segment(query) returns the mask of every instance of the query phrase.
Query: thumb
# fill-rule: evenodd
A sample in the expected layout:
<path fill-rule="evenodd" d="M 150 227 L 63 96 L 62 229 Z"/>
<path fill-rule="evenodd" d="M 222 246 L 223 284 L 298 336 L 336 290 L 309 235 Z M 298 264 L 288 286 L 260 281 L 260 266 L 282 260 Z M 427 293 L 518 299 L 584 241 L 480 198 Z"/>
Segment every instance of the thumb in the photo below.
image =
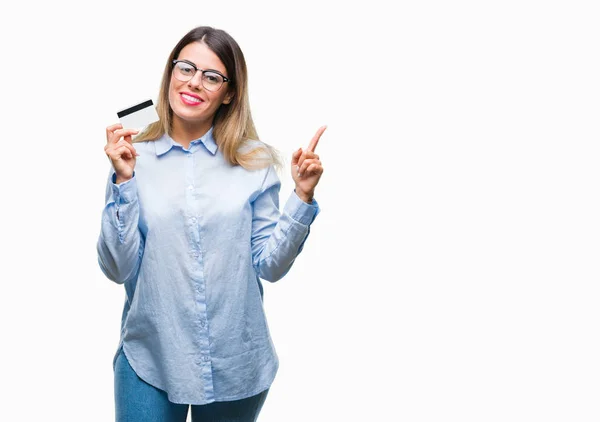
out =
<path fill-rule="evenodd" d="M 300 157 L 302 154 L 302 148 L 300 148 L 292 154 L 292 163 L 291 161 L 292 166 L 294 166 L 298 164 L 298 161 Z"/>

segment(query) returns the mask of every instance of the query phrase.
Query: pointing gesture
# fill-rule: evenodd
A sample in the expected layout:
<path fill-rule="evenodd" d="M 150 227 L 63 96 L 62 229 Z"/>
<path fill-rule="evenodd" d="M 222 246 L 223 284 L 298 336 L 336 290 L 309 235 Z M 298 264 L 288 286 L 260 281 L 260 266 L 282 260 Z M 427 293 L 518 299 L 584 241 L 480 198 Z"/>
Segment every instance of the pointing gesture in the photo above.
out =
<path fill-rule="evenodd" d="M 323 126 L 321 127 L 320 127 L 315 135 L 311 141 L 309 145 L 308 150 L 314 153 L 315 149 L 318 144 L 320 138 L 327 126 Z"/>
<path fill-rule="evenodd" d="M 296 185 L 295 192 L 304 202 L 311 202 L 314 195 L 315 188 L 323 172 L 323 168 L 319 157 L 315 152 L 316 147 L 321 137 L 327 126 L 322 126 L 317 131 L 306 150 L 300 149 L 293 153 L 292 158 L 292 177 Z"/>

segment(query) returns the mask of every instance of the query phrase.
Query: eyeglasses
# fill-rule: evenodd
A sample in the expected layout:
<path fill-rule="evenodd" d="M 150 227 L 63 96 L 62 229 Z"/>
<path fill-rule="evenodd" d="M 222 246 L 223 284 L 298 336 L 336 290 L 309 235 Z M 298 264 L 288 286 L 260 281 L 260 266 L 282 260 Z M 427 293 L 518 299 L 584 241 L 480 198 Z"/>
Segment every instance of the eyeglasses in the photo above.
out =
<path fill-rule="evenodd" d="M 213 92 L 220 89 L 224 82 L 228 82 L 231 80 L 215 70 L 206 70 L 198 69 L 196 65 L 186 60 L 173 60 L 174 69 L 173 70 L 173 74 L 175 78 L 183 82 L 187 82 L 193 78 L 198 70 L 202 73 L 201 81 L 203 86 L 206 90 Z"/>

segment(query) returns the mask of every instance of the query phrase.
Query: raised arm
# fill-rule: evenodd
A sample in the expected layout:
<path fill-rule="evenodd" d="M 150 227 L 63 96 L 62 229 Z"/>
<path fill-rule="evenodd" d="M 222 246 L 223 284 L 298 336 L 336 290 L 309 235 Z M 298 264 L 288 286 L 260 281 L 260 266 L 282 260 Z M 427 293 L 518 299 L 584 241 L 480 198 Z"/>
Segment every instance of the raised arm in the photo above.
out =
<path fill-rule="evenodd" d="M 112 167 L 107 184 L 104 209 L 102 215 L 101 232 L 97 243 L 98 261 L 102 271 L 112 281 L 121 284 L 136 277 L 138 272 L 144 248 L 144 240 L 138 228 L 139 216 L 139 206 L 136 180 L 134 176 L 135 163 L 137 154 L 131 142 L 131 135 L 138 131 L 123 128 L 120 124 L 107 127 L 107 143 L 104 150 L 112 163 Z"/>
<path fill-rule="evenodd" d="M 98 261 L 101 269 L 108 279 L 121 284 L 136 277 L 138 272 L 144 248 L 144 239 L 138 228 L 139 214 L 139 205 L 137 195 L 137 189 L 135 177 L 126 182 L 119 184 L 114 183 L 116 176 L 113 172 L 107 184 L 106 204 L 102 213 L 101 231 L 97 243 Z"/>
<path fill-rule="evenodd" d="M 302 201 L 295 192 L 292 192 L 282 212 L 279 211 L 279 193 L 281 184 L 272 166 L 268 172 L 260 193 L 253 202 L 252 239 L 252 251 L 253 265 L 259 277 L 265 280 L 274 282 L 280 279 L 288 272 L 297 256 L 301 251 L 310 232 L 310 225 L 320 210 L 314 198 L 311 204 Z"/>
<path fill-rule="evenodd" d="M 316 133 L 306 150 L 300 149 L 292 155 L 292 177 L 296 186 L 286 203 L 282 213 L 279 210 L 279 193 L 281 184 L 272 166 L 268 169 L 259 194 L 253 202 L 252 243 L 253 264 L 260 278 L 273 282 L 279 280 L 288 272 L 297 256 L 302 250 L 305 242 L 310 232 L 310 226 L 320 211 L 318 204 L 314 198 L 314 190 L 323 172 L 323 168 L 319 158 L 314 152 L 320 138 L 327 127 L 323 126 Z"/>

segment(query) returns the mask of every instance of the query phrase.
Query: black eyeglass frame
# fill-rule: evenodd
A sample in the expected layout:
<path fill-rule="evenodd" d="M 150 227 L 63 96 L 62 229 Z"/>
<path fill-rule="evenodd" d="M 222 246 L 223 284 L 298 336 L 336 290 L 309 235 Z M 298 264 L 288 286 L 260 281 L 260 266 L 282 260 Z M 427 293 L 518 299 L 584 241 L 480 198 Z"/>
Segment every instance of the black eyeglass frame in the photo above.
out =
<path fill-rule="evenodd" d="M 203 77 L 205 73 L 205 72 L 209 72 L 217 74 L 223 78 L 223 83 L 231 81 L 231 79 L 223 75 L 223 74 L 216 70 L 212 69 L 200 69 L 193 63 L 187 60 L 173 60 L 172 62 L 173 66 L 173 70 L 175 68 L 176 64 L 180 62 L 185 63 L 189 65 L 195 70 L 194 75 L 188 80 L 191 80 L 195 75 L 198 71 L 201 71 Z M 222 83 L 219 88 L 219 89 L 222 87 Z"/>

